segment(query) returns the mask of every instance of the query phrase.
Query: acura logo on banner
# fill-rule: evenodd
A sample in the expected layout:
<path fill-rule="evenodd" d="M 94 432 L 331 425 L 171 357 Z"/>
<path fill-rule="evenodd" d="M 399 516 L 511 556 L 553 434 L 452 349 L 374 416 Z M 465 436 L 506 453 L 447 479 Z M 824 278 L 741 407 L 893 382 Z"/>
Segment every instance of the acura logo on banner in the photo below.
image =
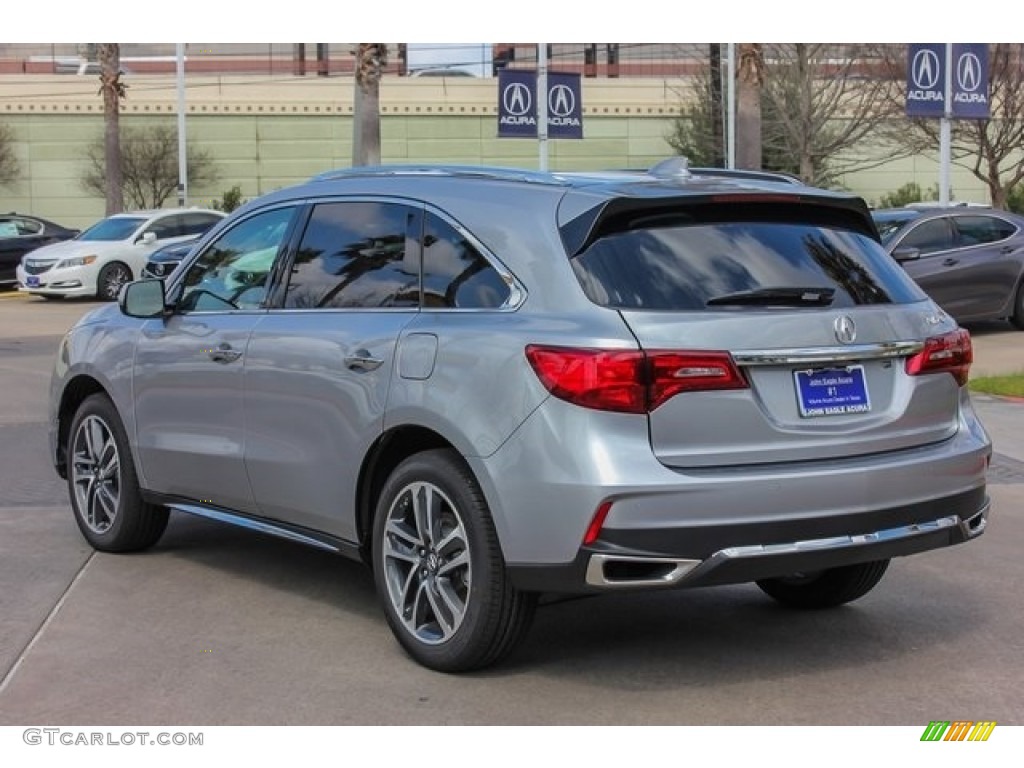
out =
<path fill-rule="evenodd" d="M 946 61 L 946 44 L 910 44 L 908 51 L 908 63 L 906 105 L 906 114 L 911 117 L 943 117 L 945 112 L 945 82 L 946 68 L 951 66 L 952 84 L 951 117 L 963 119 L 988 119 L 990 115 L 988 93 L 988 52 L 986 44 L 952 44 L 952 63 Z"/>
<path fill-rule="evenodd" d="M 537 75 L 532 71 L 503 69 L 498 72 L 498 137 L 537 138 Z M 581 78 L 578 74 L 549 73 L 547 98 L 548 128 L 548 138 L 583 139 L 582 119 Z"/>

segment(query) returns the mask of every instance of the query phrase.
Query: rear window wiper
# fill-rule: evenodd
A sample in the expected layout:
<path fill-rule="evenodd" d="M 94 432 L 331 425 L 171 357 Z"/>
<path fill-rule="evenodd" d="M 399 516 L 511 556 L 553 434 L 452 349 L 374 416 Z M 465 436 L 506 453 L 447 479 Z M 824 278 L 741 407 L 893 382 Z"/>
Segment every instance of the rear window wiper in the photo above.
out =
<path fill-rule="evenodd" d="M 831 304 L 836 289 L 828 287 L 773 287 L 725 294 L 711 298 L 706 302 L 706 306 L 739 305 L 784 306 L 827 306 Z"/>

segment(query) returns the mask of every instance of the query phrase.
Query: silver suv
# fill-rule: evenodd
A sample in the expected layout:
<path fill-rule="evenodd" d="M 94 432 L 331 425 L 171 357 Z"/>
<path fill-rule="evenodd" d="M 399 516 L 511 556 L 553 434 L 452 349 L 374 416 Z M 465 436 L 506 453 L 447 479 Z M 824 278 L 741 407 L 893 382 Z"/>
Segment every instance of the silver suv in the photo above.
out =
<path fill-rule="evenodd" d="M 372 566 L 383 611 L 400 644 L 420 663 L 445 672 L 478 668 L 503 658 L 527 632 L 539 593 L 601 593 L 750 582 L 789 607 L 822 608 L 857 600 L 879 582 L 891 558 L 971 540 L 986 527 L 988 438 L 972 409 L 966 386 L 972 355 L 970 338 L 915 285 L 881 247 L 866 205 L 858 198 L 784 182 L 685 172 L 573 174 L 456 167 L 384 167 L 332 173 L 253 201 L 208 232 L 168 282 L 147 279 L 127 285 L 118 303 L 90 313 L 62 340 L 52 385 L 51 448 L 57 471 L 67 478 L 76 523 L 94 548 L 114 552 L 143 549 L 159 541 L 171 510 L 214 518 L 363 560 Z"/>

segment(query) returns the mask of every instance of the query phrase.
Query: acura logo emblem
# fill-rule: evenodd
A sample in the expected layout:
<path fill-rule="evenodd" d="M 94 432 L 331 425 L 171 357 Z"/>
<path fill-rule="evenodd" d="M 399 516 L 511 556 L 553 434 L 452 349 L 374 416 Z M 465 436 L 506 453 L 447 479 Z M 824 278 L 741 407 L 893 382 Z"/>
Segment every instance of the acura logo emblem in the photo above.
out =
<path fill-rule="evenodd" d="M 940 75 L 940 64 L 938 56 L 935 52 L 929 49 L 922 49 L 915 54 L 912 64 L 912 75 L 915 88 L 926 90 L 934 88 L 938 83 Z"/>
<path fill-rule="evenodd" d="M 575 96 L 571 88 L 565 85 L 559 84 L 550 89 L 549 94 L 549 109 L 552 115 L 556 117 L 568 117 L 572 115 L 575 110 Z"/>
<path fill-rule="evenodd" d="M 982 80 L 981 63 L 978 57 L 973 53 L 968 52 L 961 55 L 958 60 L 957 65 L 957 78 L 960 90 L 967 92 L 974 92 L 979 88 Z"/>
<path fill-rule="evenodd" d="M 502 96 L 502 100 L 505 111 L 512 116 L 522 116 L 529 113 L 532 105 L 532 97 L 530 89 L 524 83 L 513 83 L 506 86 Z"/>
<path fill-rule="evenodd" d="M 854 342 L 856 338 L 856 327 L 854 321 L 848 316 L 843 315 L 835 319 L 834 324 L 834 330 L 836 338 L 841 344 L 850 344 Z"/>

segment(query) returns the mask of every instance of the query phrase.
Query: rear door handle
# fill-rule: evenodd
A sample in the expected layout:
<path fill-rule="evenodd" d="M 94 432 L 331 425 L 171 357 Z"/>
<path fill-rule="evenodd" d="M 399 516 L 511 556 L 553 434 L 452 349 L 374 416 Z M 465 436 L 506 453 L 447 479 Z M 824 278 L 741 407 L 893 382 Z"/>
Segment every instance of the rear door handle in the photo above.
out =
<path fill-rule="evenodd" d="M 212 361 L 225 364 L 237 361 L 242 356 L 242 352 L 233 349 L 229 343 L 223 342 L 215 348 L 207 350 L 209 356 Z"/>
<path fill-rule="evenodd" d="M 381 359 L 373 357 L 369 351 L 361 348 L 357 350 L 351 355 L 344 357 L 344 363 L 349 369 L 357 371 L 373 371 L 380 367 L 384 361 Z"/>
<path fill-rule="evenodd" d="M 947 258 L 942 262 L 944 266 L 953 266 L 959 263 L 959 259 L 953 258 Z"/>

